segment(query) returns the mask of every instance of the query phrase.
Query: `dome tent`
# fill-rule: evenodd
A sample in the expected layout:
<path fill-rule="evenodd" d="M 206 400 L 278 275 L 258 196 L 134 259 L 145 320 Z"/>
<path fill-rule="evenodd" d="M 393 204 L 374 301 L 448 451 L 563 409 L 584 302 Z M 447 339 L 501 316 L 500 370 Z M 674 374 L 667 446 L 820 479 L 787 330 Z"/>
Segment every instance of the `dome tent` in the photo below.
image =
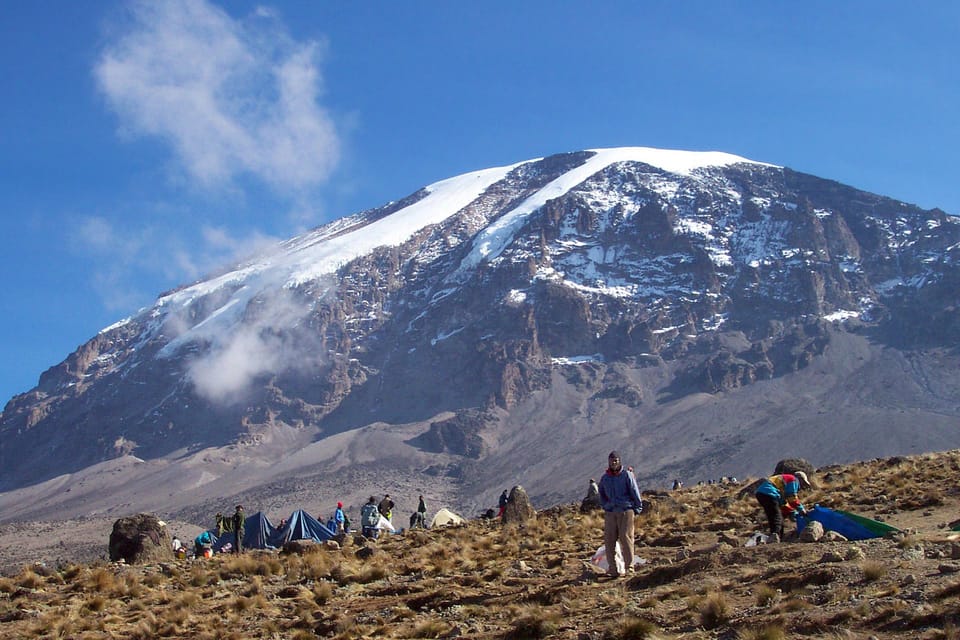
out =
<path fill-rule="evenodd" d="M 457 514 L 445 508 L 441 508 L 434 516 L 430 523 L 430 528 L 449 525 L 457 525 L 464 524 L 465 520 Z"/>

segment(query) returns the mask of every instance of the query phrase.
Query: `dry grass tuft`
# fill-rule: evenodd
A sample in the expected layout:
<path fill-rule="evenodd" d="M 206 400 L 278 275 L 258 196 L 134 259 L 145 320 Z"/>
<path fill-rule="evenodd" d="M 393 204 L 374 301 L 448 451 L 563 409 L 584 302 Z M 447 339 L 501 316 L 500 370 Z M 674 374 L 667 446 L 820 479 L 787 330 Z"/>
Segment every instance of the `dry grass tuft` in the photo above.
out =
<path fill-rule="evenodd" d="M 729 621 L 732 609 L 729 601 L 725 594 L 721 592 L 712 592 L 705 597 L 699 608 L 699 615 L 700 622 L 705 629 L 713 629 Z"/>
<path fill-rule="evenodd" d="M 778 589 L 773 588 L 768 585 L 760 585 L 755 590 L 755 598 L 757 606 L 764 607 L 768 607 L 774 604 L 779 600 L 781 593 Z"/>
<path fill-rule="evenodd" d="M 557 611 L 544 607 L 528 606 L 526 607 L 519 607 L 515 609 L 510 628 L 503 638 L 509 640 L 521 640 L 546 638 L 558 631 L 560 616 Z"/>
<path fill-rule="evenodd" d="M 784 640 L 788 637 L 786 631 L 782 625 L 778 624 L 771 624 L 758 629 L 752 629 L 742 632 L 739 637 L 743 640 Z"/>
<path fill-rule="evenodd" d="M 878 580 L 888 575 L 889 569 L 885 563 L 871 560 L 865 560 L 860 566 L 863 576 L 864 581 L 871 582 Z"/>
<path fill-rule="evenodd" d="M 632 616 L 625 616 L 608 626 L 604 632 L 603 636 L 604 640 L 645 640 L 651 638 L 657 633 L 658 629 L 657 625 L 650 621 L 645 619 Z"/>

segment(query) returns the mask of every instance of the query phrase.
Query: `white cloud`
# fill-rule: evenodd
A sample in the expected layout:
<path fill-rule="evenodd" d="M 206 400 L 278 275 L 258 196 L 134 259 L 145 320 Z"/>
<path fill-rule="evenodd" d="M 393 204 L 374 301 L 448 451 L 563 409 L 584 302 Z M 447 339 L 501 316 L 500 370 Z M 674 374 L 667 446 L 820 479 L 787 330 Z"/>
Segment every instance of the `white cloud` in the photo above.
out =
<path fill-rule="evenodd" d="M 205 225 L 195 230 L 178 226 L 163 228 L 157 223 L 151 226 L 131 227 L 114 223 L 101 216 L 78 216 L 76 226 L 70 229 L 70 245 L 73 253 L 89 259 L 92 287 L 108 310 L 126 313 L 152 301 L 161 290 L 146 290 L 158 282 L 171 286 L 191 281 L 248 258 L 276 244 L 278 239 L 255 231 L 247 236 L 235 235 L 224 228 Z"/>
<path fill-rule="evenodd" d="M 318 66 L 322 45 L 316 42 L 295 43 L 269 10 L 257 10 L 245 21 L 234 20 L 223 10 L 202 0 L 165 0 L 161 2 L 134 2 L 131 21 L 122 34 L 107 46 L 95 68 L 97 82 L 120 117 L 124 128 L 134 134 L 159 137 L 168 142 L 190 175 L 206 186 L 224 185 L 240 174 L 255 175 L 276 190 L 307 189 L 325 180 L 339 160 L 339 139 L 332 119 L 318 103 L 321 78 Z"/>
<path fill-rule="evenodd" d="M 245 321 L 227 332 L 216 336 L 214 342 L 190 363 L 187 375 L 199 395 L 216 404 L 230 404 L 242 400 L 258 378 L 291 371 L 308 372 L 316 371 L 324 362 L 322 339 L 305 323 L 312 307 L 296 299 L 296 294 L 286 289 L 262 292 L 244 311 Z"/>

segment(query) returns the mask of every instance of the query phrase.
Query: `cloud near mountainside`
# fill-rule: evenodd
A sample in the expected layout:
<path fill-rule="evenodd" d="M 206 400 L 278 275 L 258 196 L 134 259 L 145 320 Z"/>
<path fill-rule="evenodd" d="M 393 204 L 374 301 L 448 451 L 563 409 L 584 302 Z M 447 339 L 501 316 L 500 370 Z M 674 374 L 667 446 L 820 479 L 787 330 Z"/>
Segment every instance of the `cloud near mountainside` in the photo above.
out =
<path fill-rule="evenodd" d="M 207 186 L 228 183 L 238 174 L 253 174 L 275 189 L 305 189 L 326 179 L 339 160 L 339 141 L 332 119 L 317 103 L 321 80 L 318 63 L 322 47 L 318 42 L 296 43 L 267 11 L 260 10 L 244 21 L 233 20 L 226 12 L 202 0 L 171 0 L 164 2 L 137 2 L 131 6 L 132 21 L 127 31 L 107 45 L 94 71 L 98 85 L 120 117 L 123 128 L 136 135 L 157 136 L 170 144 L 192 178 Z"/>
<path fill-rule="evenodd" d="M 199 395 L 216 404 L 225 405 L 242 400 L 257 378 L 291 371 L 306 372 L 318 370 L 326 361 L 321 338 L 306 325 L 311 307 L 298 300 L 290 290 L 281 289 L 276 292 L 265 293 L 249 303 L 243 312 L 244 320 L 223 331 L 219 330 L 209 337 L 211 347 L 190 363 L 187 376 Z"/>

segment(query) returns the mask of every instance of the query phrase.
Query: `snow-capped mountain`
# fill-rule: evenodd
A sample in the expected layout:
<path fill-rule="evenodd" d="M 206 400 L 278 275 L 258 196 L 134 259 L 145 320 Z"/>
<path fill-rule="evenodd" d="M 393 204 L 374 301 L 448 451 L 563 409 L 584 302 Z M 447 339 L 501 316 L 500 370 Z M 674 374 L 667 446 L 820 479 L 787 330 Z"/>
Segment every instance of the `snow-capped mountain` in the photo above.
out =
<path fill-rule="evenodd" d="M 613 447 L 636 457 L 639 477 L 655 483 L 677 475 L 704 478 L 766 469 L 769 456 L 803 455 L 817 463 L 960 445 L 956 346 L 960 337 L 960 224 L 957 219 L 798 172 L 724 153 L 617 148 L 565 154 L 469 173 L 427 186 L 405 199 L 328 223 L 224 273 L 161 295 L 153 306 L 104 330 L 42 376 L 36 388 L 11 400 L 0 417 L 0 490 L 8 490 L 131 459 L 145 467 L 138 495 L 150 506 L 188 503 L 157 498 L 158 468 L 175 468 L 169 493 L 214 497 L 225 483 L 235 492 L 286 491 L 292 474 L 333 484 L 339 493 L 369 494 L 364 477 L 430 485 L 467 505 L 483 505 L 506 484 L 521 483 L 542 499 L 572 498 Z"/>

